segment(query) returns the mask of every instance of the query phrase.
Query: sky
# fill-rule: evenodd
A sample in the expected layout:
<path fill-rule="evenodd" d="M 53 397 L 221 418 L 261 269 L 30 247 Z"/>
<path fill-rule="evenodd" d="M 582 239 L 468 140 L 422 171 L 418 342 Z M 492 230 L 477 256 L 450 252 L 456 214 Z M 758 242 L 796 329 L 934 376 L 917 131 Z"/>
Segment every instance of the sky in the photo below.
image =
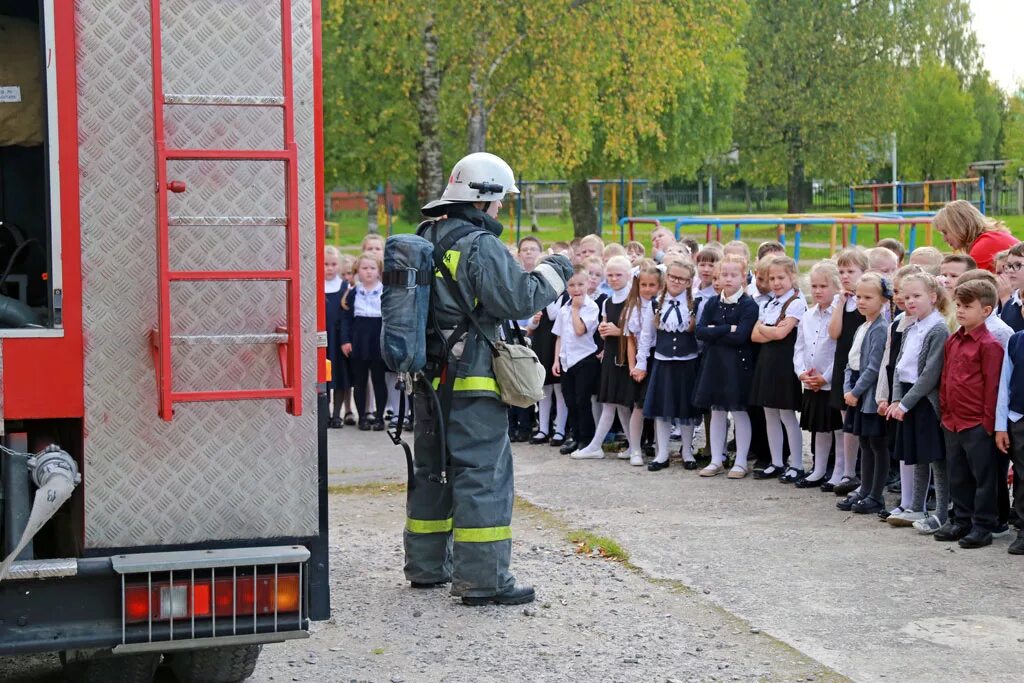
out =
<path fill-rule="evenodd" d="M 985 65 L 998 85 L 1006 92 L 1011 93 L 1024 86 L 1024 51 L 1021 44 L 1024 39 L 1024 0 L 969 0 L 973 16 L 973 26 L 979 41 L 982 45 L 982 54 Z"/>

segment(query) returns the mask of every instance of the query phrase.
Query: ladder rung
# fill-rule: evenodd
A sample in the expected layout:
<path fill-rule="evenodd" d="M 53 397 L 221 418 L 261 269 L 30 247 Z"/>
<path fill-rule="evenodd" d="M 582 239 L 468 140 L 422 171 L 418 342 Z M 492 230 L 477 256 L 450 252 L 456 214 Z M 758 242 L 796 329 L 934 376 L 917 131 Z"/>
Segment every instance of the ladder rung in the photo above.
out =
<path fill-rule="evenodd" d="M 201 149 L 176 149 L 166 149 L 164 155 L 167 160 L 203 160 L 226 161 L 286 161 L 291 159 L 291 153 L 287 150 L 223 150 Z"/>
<path fill-rule="evenodd" d="M 172 392 L 171 397 L 173 401 L 182 402 L 203 402 L 218 401 L 293 398 L 295 393 L 293 389 L 287 388 L 277 389 L 247 390 L 204 391 L 188 392 Z"/>
<path fill-rule="evenodd" d="M 287 218 L 282 216 L 169 216 L 168 224 L 174 226 L 286 226 L 288 222 Z"/>
<path fill-rule="evenodd" d="M 264 270 L 254 271 L 172 271 L 168 273 L 169 280 L 174 281 L 226 281 L 239 280 L 284 281 L 292 280 L 294 276 L 290 271 Z"/>
<path fill-rule="evenodd" d="M 180 105 L 245 106 L 268 107 L 280 107 L 285 105 L 284 97 L 278 96 L 244 95 L 227 95 L 173 94 L 167 93 L 164 97 L 165 104 Z"/>
<path fill-rule="evenodd" d="M 289 342 L 289 334 L 277 333 L 242 333 L 238 334 L 185 335 L 171 335 L 170 340 L 172 345 L 247 345 L 270 344 L 280 344 Z"/>

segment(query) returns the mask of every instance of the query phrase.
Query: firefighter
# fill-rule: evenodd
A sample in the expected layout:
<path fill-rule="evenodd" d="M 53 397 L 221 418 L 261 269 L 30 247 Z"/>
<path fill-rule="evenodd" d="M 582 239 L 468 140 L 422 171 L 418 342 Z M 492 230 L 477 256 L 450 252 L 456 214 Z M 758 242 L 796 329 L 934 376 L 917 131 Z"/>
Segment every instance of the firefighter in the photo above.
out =
<path fill-rule="evenodd" d="M 437 389 L 437 402 L 423 386 L 415 390 L 414 473 L 407 499 L 407 520 L 404 536 L 406 577 L 414 588 L 440 587 L 450 582 L 452 595 L 461 597 L 464 605 L 521 604 L 535 600 L 532 586 L 517 583 L 510 572 L 513 471 L 506 407 L 500 400 L 488 346 L 478 339 L 444 278 L 437 277 L 431 315 L 435 318 L 427 335 L 428 364 L 425 373 Z M 424 215 L 442 218 L 435 224 L 425 224 L 421 235 L 446 247 L 445 236 L 470 224 L 482 229 L 453 242 L 442 258 L 465 302 L 475 302 L 474 314 L 482 330 L 493 339 L 502 320 L 527 318 L 560 296 L 573 270 L 565 256 L 551 256 L 527 274 L 500 240 L 503 227 L 496 219 L 505 193 L 518 193 L 512 169 L 501 158 L 488 153 L 473 153 L 457 162 L 441 198 L 422 207 Z M 437 412 L 444 418 L 448 457 L 442 451 Z M 435 475 L 446 461 L 447 482 Z M 445 368 L 445 346 L 451 349 Z"/>

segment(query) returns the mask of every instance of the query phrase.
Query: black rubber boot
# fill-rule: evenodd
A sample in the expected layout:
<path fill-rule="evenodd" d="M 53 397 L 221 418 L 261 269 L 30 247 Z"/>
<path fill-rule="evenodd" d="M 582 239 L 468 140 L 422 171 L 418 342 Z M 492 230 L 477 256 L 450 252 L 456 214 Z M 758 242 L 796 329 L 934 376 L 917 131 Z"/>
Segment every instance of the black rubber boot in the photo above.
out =
<path fill-rule="evenodd" d="M 504 605 L 518 605 L 533 602 L 535 598 L 535 591 L 532 586 L 523 584 L 516 584 L 511 588 L 504 592 L 493 596 L 469 597 L 462 597 L 463 604 L 473 606 L 480 606 L 493 604 Z"/>

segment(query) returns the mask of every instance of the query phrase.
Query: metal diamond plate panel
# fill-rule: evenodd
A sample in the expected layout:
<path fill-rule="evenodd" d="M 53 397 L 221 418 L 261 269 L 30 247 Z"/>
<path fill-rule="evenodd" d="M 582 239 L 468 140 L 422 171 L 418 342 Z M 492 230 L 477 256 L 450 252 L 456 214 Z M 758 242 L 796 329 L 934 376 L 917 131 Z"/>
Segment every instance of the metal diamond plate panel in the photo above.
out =
<path fill-rule="evenodd" d="M 135 0 L 76 0 L 85 341 L 85 545 L 90 548 L 186 543 L 231 539 L 315 535 L 317 528 L 317 466 L 315 376 L 317 286 L 314 211 L 311 6 L 308 0 L 293 2 L 296 141 L 300 160 L 300 238 L 305 248 L 302 265 L 303 415 L 288 416 L 283 400 L 177 404 L 173 422 L 160 421 L 148 336 L 156 321 L 155 213 L 149 15 L 148 3 Z M 162 16 L 165 91 L 201 96 L 280 97 L 281 52 L 277 3 L 206 0 L 165 0 Z M 281 216 L 283 211 L 283 165 L 264 162 L 173 162 L 169 177 L 186 180 L 188 192 L 170 196 L 171 214 L 189 216 Z M 284 316 L 284 284 L 269 282 L 216 283 L 176 283 L 172 288 L 172 333 L 182 335 L 271 334 Z M 172 268 L 280 268 L 284 246 L 281 229 L 274 226 L 171 226 Z M 280 386 L 275 345 L 182 345 L 173 348 L 175 390 Z M 280 147 L 281 110 L 176 105 L 166 107 L 170 144 L 194 147 Z"/>

